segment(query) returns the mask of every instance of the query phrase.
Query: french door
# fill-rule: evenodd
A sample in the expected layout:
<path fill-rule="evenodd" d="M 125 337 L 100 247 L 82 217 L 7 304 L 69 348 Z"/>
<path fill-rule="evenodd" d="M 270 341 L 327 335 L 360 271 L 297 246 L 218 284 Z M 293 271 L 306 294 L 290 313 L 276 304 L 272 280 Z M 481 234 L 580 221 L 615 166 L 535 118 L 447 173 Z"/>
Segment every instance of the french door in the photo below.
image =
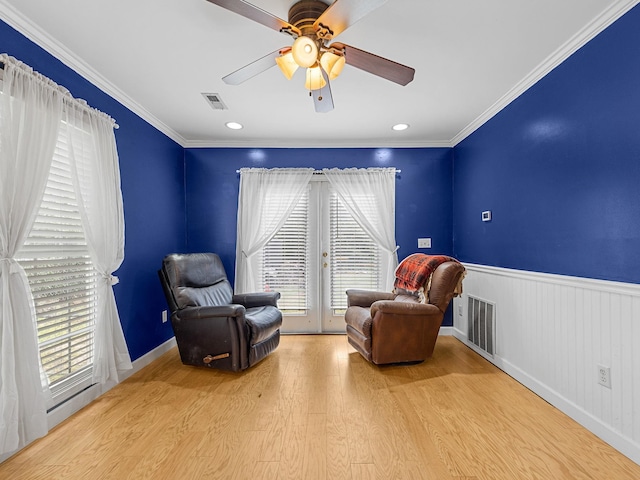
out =
<path fill-rule="evenodd" d="M 280 291 L 282 297 L 278 303 L 283 313 L 283 333 L 341 333 L 345 331 L 344 314 L 346 307 L 346 288 L 380 289 L 380 250 L 347 211 L 336 193 L 327 182 L 313 178 L 303 196 L 283 226 L 264 248 L 261 255 L 261 277 L 266 290 Z M 363 198 L 363 208 L 376 203 Z"/>

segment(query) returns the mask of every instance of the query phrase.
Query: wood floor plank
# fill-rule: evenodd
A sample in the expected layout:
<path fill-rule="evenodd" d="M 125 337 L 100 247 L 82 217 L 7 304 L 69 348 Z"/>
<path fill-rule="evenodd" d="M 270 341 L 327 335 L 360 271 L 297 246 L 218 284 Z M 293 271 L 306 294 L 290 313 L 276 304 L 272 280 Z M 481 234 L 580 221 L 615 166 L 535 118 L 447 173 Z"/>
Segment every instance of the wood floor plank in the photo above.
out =
<path fill-rule="evenodd" d="M 255 463 L 254 469 L 250 473 L 249 478 L 252 480 L 260 479 L 261 480 L 278 480 L 278 474 L 279 462 L 266 462 L 260 461 Z"/>
<path fill-rule="evenodd" d="M 277 411 L 265 414 L 269 421 L 267 428 L 259 435 L 256 435 L 255 444 L 258 449 L 255 453 L 257 460 L 261 462 L 280 462 L 283 449 L 283 444 L 286 437 L 288 420 L 288 416 Z"/>
<path fill-rule="evenodd" d="M 278 471 L 278 478 L 284 480 L 300 480 L 304 465 L 304 459 L 306 446 L 305 442 L 307 430 L 307 426 L 298 424 L 289 419 L 284 436 Z"/>
<path fill-rule="evenodd" d="M 375 466 L 371 463 L 351 463 L 351 470 L 352 480 L 376 480 L 376 475 Z"/>
<path fill-rule="evenodd" d="M 341 415 L 328 415 L 326 427 L 326 447 L 327 469 L 327 479 L 351 479 L 351 474 L 350 466 L 351 464 L 348 440 L 348 427 L 345 418 Z"/>
<path fill-rule="evenodd" d="M 347 367 L 341 370 L 342 399 L 344 407 L 344 417 L 348 424 L 347 439 L 350 459 L 352 463 L 359 464 L 368 464 L 373 465 L 373 456 L 369 440 L 368 424 L 370 416 L 366 411 L 366 399 L 362 399 L 358 391 L 357 382 L 357 378 L 358 374 L 355 368 L 346 360 Z M 356 358 L 353 364 L 362 366 L 363 362 Z"/>
<path fill-rule="evenodd" d="M 300 478 L 327 478 L 327 423 L 326 414 L 322 413 L 309 413 L 306 427 L 304 459 L 302 472 L 300 472 Z"/>
<path fill-rule="evenodd" d="M 404 418 L 405 433 L 411 438 L 411 443 L 419 448 L 417 452 L 422 466 L 422 470 L 431 472 L 436 478 L 444 480 L 451 478 L 451 474 L 446 465 L 439 449 L 433 438 L 430 437 L 428 432 L 422 423 L 418 421 L 419 416 L 410 401 L 405 392 L 394 392 L 393 394 L 399 409 Z"/>
<path fill-rule="evenodd" d="M 452 337 L 440 337 L 432 358 L 420 364 L 378 367 L 367 362 L 339 335 L 283 336 L 278 350 L 246 372 L 232 373 L 182 365 L 175 349 L 135 374 L 0 465 L 0 477 L 15 480 L 86 479 L 246 479 L 385 479 L 492 480 L 535 479 L 628 480 L 640 478 L 640 465 L 635 464 Z"/>

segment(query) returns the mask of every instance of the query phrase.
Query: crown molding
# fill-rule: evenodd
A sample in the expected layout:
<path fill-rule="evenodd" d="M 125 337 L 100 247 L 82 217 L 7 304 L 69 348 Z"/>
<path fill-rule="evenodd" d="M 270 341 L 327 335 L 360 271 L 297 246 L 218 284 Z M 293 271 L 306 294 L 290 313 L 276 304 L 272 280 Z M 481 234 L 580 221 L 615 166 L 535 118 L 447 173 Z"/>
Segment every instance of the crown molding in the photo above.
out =
<path fill-rule="evenodd" d="M 152 114 L 148 110 L 128 96 L 125 92 L 118 88 L 74 54 L 63 45 L 55 40 L 4 0 L 0 0 L 0 18 L 13 28 L 55 57 L 67 66 L 147 122 L 177 143 L 184 147 L 186 139 Z"/>
<path fill-rule="evenodd" d="M 320 142 L 316 139 L 304 139 L 292 141 L 281 141 L 248 139 L 235 142 L 220 142 L 204 140 L 205 141 L 187 141 L 183 146 L 186 148 L 452 148 L 453 145 L 448 141 L 415 141 L 399 142 L 387 141 L 382 144 L 378 141 L 360 141 L 356 140 L 348 141 L 338 141 L 328 144 L 325 142 Z"/>
<path fill-rule="evenodd" d="M 619 0 L 611 5 L 564 44 L 556 50 L 532 71 L 480 115 L 465 127 L 448 142 L 454 147 L 463 140 L 474 132 L 555 68 L 592 39 L 640 2 L 640 0 Z"/>

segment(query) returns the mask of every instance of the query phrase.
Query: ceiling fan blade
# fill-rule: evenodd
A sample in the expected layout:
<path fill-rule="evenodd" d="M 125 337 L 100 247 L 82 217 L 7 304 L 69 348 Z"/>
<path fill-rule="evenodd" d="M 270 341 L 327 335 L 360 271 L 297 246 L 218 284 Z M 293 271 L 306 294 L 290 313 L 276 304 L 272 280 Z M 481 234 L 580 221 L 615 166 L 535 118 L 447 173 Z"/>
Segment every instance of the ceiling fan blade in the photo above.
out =
<path fill-rule="evenodd" d="M 298 36 L 301 34 L 300 30 L 286 21 L 275 16 L 266 11 L 243 0 L 206 0 L 212 3 L 233 12 L 280 32 L 291 34 Z"/>
<path fill-rule="evenodd" d="M 321 72 L 326 84 L 325 86 L 319 89 L 311 91 L 313 97 L 315 109 L 316 113 L 326 113 L 334 109 L 334 105 L 329 81 L 329 77 L 322 67 L 320 67 Z"/>
<path fill-rule="evenodd" d="M 327 8 L 314 23 L 314 28 L 316 29 L 324 27 L 330 30 L 330 36 L 325 38 L 331 38 L 335 37 L 369 13 L 384 4 L 388 0 L 337 0 Z"/>
<path fill-rule="evenodd" d="M 276 50 L 245 66 L 222 78 L 224 82 L 230 85 L 238 85 L 263 72 L 276 65 L 275 59 L 280 56 L 282 51 L 291 48 L 289 47 L 283 47 L 283 48 Z"/>
<path fill-rule="evenodd" d="M 404 86 L 412 81 L 415 73 L 415 69 L 351 46 L 340 43 L 332 43 L 330 47 L 344 51 L 345 60 L 347 64 Z"/>

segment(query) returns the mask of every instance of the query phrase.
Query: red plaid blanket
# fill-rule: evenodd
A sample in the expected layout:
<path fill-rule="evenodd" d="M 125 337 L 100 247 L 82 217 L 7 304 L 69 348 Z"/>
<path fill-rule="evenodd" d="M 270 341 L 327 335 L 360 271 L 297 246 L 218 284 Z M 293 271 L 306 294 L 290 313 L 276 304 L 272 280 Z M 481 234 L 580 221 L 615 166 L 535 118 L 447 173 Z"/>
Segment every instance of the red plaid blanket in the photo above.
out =
<path fill-rule="evenodd" d="M 400 262 L 395 272 L 396 278 L 394 283 L 394 287 L 414 292 L 419 292 L 423 287 L 432 273 L 441 264 L 448 261 L 458 261 L 451 257 L 443 255 L 429 255 L 417 253 L 408 256 Z"/>

